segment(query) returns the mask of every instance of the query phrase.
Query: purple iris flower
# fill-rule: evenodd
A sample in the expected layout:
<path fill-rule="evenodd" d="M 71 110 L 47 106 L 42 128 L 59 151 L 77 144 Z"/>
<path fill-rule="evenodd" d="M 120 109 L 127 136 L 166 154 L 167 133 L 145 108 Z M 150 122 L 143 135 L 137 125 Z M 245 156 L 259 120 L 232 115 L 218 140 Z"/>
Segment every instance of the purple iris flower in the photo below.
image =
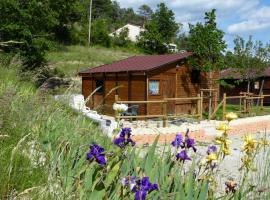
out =
<path fill-rule="evenodd" d="M 136 185 L 132 188 L 132 192 L 135 193 L 134 199 L 137 200 L 145 200 L 147 195 L 148 194 L 155 190 L 159 190 L 158 184 L 152 184 L 149 179 L 149 177 L 143 177 L 140 181 L 140 179 L 136 181 Z"/>
<path fill-rule="evenodd" d="M 228 181 L 225 183 L 226 187 L 225 189 L 226 193 L 232 192 L 233 193 L 235 193 L 236 192 L 238 184 L 233 181 Z"/>
<path fill-rule="evenodd" d="M 191 138 L 190 138 L 188 134 L 189 130 L 188 130 L 185 137 L 185 144 L 187 148 L 192 148 L 195 153 L 197 150 L 195 146 L 195 140 Z"/>
<path fill-rule="evenodd" d="M 91 146 L 90 144 L 90 150 L 86 155 L 86 159 L 90 161 L 93 159 L 95 159 L 96 162 L 102 166 L 105 166 L 106 164 L 106 160 L 104 150 L 105 152 L 104 148 L 96 144 L 92 144 Z"/>
<path fill-rule="evenodd" d="M 214 145 L 209 145 L 208 148 L 207 153 L 208 155 L 212 153 L 216 153 L 217 151 L 217 147 Z"/>
<path fill-rule="evenodd" d="M 125 148 L 123 147 L 127 146 L 130 142 L 133 147 L 136 143 L 131 139 L 131 129 L 129 128 L 122 128 L 121 132 L 120 133 L 119 137 L 114 140 L 114 144 L 120 147 L 121 148 Z"/>
<path fill-rule="evenodd" d="M 191 160 L 191 159 L 187 154 L 186 150 L 182 150 L 181 152 L 176 155 L 176 159 L 184 162 L 187 160 Z"/>
<path fill-rule="evenodd" d="M 181 134 L 176 134 L 175 140 L 173 141 L 172 141 L 171 145 L 178 148 L 184 146 L 183 137 Z"/>
<path fill-rule="evenodd" d="M 132 132 L 131 128 L 122 128 L 121 132 L 120 133 L 120 137 L 125 137 L 126 136 L 130 137 L 131 135 L 131 130 Z"/>
<path fill-rule="evenodd" d="M 121 180 L 122 185 L 125 186 L 129 186 L 131 191 L 135 185 L 136 187 L 136 178 L 133 176 L 129 176 L 124 178 Z"/>

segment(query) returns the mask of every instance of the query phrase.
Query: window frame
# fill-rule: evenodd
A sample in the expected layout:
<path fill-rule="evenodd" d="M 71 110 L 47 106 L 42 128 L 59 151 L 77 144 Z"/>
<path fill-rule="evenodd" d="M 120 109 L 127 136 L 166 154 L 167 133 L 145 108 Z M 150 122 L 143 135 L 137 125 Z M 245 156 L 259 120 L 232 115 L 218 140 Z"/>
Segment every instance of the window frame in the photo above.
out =
<path fill-rule="evenodd" d="M 158 79 L 149 79 L 148 86 L 148 94 L 151 96 L 160 96 L 161 94 L 161 87 L 160 82 L 162 82 Z M 151 94 L 150 89 L 150 85 L 152 81 L 158 82 L 158 93 L 156 94 Z"/>

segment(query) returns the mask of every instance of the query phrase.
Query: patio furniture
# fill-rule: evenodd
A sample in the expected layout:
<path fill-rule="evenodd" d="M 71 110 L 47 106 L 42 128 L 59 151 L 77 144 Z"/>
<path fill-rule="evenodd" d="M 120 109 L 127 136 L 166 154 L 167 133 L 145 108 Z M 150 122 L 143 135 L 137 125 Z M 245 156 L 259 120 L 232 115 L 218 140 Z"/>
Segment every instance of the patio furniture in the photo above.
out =
<path fill-rule="evenodd" d="M 121 115 L 126 116 L 137 116 L 138 114 L 139 109 L 139 105 L 132 105 L 134 106 L 130 106 L 128 110 L 122 113 L 124 114 Z"/>

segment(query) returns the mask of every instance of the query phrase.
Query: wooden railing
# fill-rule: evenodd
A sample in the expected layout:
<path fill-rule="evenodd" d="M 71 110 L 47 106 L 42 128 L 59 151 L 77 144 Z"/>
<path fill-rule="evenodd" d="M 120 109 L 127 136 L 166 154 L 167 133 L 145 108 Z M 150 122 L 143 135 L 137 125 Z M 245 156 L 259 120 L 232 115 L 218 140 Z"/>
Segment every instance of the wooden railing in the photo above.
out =
<path fill-rule="evenodd" d="M 266 97 L 270 97 L 270 95 L 262 95 L 264 94 L 259 95 L 255 95 L 251 94 L 243 93 L 243 95 L 235 96 L 227 96 L 225 92 L 223 95 L 223 98 L 214 111 L 211 115 L 211 119 L 214 119 L 216 116 L 217 112 L 221 107 L 222 105 L 222 119 L 225 120 L 225 116 L 227 112 L 227 101 L 230 99 L 239 99 L 239 112 L 247 114 L 251 114 L 252 110 L 252 100 L 258 100 L 260 105 L 259 105 L 261 110 L 263 110 L 264 106 L 264 98 Z"/>
<path fill-rule="evenodd" d="M 161 114 L 157 115 L 146 115 L 128 116 L 124 116 L 118 115 L 118 113 L 114 114 L 117 119 L 141 119 L 158 118 L 162 118 L 163 122 L 163 127 L 167 127 L 167 120 L 170 118 L 190 117 L 195 117 L 199 119 L 202 119 L 203 102 L 203 98 L 202 98 L 199 93 L 196 97 L 170 98 L 165 98 L 161 100 L 140 101 L 125 101 L 119 100 L 118 96 L 116 94 L 115 99 L 115 103 L 124 104 L 129 104 L 127 105 L 134 104 L 147 104 L 145 105 L 156 103 L 160 103 L 161 105 Z M 192 101 L 196 101 L 196 113 L 194 114 L 180 114 L 168 115 L 167 110 L 167 108 L 168 102 L 173 101 L 188 101 L 186 100 Z"/>

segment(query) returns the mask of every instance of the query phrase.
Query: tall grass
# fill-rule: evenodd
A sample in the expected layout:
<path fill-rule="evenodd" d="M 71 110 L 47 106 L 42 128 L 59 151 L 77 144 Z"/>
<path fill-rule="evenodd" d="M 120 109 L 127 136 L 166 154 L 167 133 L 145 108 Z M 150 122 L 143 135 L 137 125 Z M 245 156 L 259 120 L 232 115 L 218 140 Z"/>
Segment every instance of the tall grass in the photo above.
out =
<path fill-rule="evenodd" d="M 50 66 L 56 69 L 59 73 L 69 77 L 70 76 L 75 76 L 78 71 L 92 67 L 95 67 L 104 64 L 112 63 L 112 62 L 132 56 L 137 55 L 142 53 L 135 51 L 131 51 L 130 49 L 116 48 L 107 48 L 96 46 L 92 47 L 82 46 L 63 46 L 58 49 L 54 51 L 49 51 L 45 58 L 49 61 Z"/>

